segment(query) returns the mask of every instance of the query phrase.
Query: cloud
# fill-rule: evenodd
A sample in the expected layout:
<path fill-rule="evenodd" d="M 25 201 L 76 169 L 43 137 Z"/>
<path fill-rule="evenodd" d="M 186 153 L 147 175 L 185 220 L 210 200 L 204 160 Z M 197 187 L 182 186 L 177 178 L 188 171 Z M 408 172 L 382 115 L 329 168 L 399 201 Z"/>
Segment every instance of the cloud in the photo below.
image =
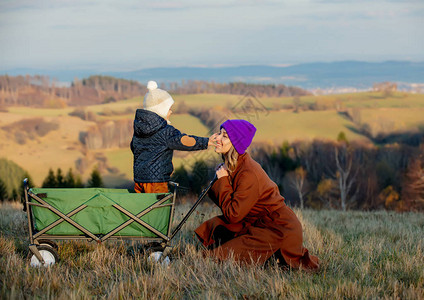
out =
<path fill-rule="evenodd" d="M 36 1 L 32 0 L 4 0 L 0 2 L 0 12 L 7 13 L 17 11 L 31 11 L 63 9 L 78 8 L 85 10 L 104 10 L 110 8 L 118 10 L 130 12 L 134 10 L 144 11 L 149 10 L 165 11 L 188 10 L 227 9 L 225 8 L 271 5 L 277 1 L 269 0 L 262 1 L 248 0 L 223 0 L 207 1 L 203 0 L 199 1 L 189 0 L 178 1 L 164 0 L 143 0 L 139 1 L 133 0 L 122 1 L 116 0 L 92 0 L 88 1 L 84 0 L 40 0 Z"/>
<path fill-rule="evenodd" d="M 410 56 L 423 56 L 423 48 L 424 34 L 422 30 L 424 10 L 421 3 L 413 1 L 374 0 L 343 1 L 325 0 L 219 0 L 215 1 L 173 0 L 93 0 L 2 0 L 0 4 L 0 49 L 3 55 L 0 59 L 0 65 L 57 64 L 86 64 L 90 63 L 146 66 L 238 64 L 275 64 L 299 62 L 307 60 L 356 59 L 375 57 L 396 58 Z"/>

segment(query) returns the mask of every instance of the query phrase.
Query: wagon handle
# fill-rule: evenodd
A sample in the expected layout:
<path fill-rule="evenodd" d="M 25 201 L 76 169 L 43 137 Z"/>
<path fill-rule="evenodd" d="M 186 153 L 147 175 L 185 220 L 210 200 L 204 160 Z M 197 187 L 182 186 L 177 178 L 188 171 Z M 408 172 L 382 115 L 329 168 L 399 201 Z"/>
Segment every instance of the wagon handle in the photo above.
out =
<path fill-rule="evenodd" d="M 24 195 L 25 199 L 26 200 L 22 201 L 23 207 L 23 211 L 26 212 L 28 208 L 27 206 L 28 198 L 27 194 L 28 194 L 29 185 L 28 182 L 29 182 L 28 178 L 24 178 L 23 183 Z"/>
<path fill-rule="evenodd" d="M 179 188 L 179 183 L 173 181 L 169 181 L 169 184 L 173 186 L 174 187 L 173 191 L 174 197 L 174 201 L 175 201 L 177 189 Z"/>
<path fill-rule="evenodd" d="M 198 199 L 194 204 L 192 208 L 189 211 L 184 217 L 182 221 L 181 221 L 173 232 L 171 236 L 170 235 L 170 240 L 174 239 L 173 238 L 178 232 L 186 222 L 190 216 L 194 211 L 206 195 L 209 190 L 218 178 L 217 179 L 216 173 L 214 177 L 210 182 L 209 185 L 203 190 Z"/>

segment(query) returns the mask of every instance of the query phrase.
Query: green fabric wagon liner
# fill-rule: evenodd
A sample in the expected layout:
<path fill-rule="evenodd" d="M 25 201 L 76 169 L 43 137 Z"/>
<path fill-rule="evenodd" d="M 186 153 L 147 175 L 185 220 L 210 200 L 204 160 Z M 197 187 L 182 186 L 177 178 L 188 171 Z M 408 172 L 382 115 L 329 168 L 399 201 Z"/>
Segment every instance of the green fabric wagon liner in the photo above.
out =
<path fill-rule="evenodd" d="M 39 194 L 43 200 L 65 215 L 82 205 L 88 206 L 69 218 L 94 234 L 106 234 L 131 218 L 112 206 L 116 204 L 135 215 L 141 212 L 158 201 L 158 195 L 166 196 L 170 194 L 131 193 L 125 189 L 87 188 L 32 188 L 30 191 L 35 194 Z M 170 220 L 171 206 L 155 208 L 140 218 L 140 219 L 167 236 Z M 33 217 L 34 221 L 34 228 L 39 231 L 45 228 L 60 218 L 58 215 L 46 208 L 36 206 L 32 206 Z M 124 236 L 157 237 L 157 235 L 135 221 L 115 234 L 113 236 Z M 62 222 L 49 230 L 44 234 L 55 235 L 84 235 L 84 233 L 66 221 Z M 172 197 L 171 197 L 162 204 L 167 204 L 172 203 Z M 39 202 L 31 198 L 30 202 Z"/>

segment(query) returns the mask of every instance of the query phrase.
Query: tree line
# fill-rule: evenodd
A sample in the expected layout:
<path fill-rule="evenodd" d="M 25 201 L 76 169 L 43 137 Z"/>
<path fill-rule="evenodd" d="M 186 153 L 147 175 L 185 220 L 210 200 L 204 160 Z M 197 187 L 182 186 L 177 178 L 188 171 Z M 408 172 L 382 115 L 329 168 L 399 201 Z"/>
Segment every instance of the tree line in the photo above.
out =
<path fill-rule="evenodd" d="M 68 106 L 80 106 L 113 102 L 120 100 L 142 95 L 147 91 L 146 87 L 136 81 L 97 75 L 80 80 L 76 78 L 71 84 L 71 86 L 66 86 L 59 84 L 56 80 L 52 80 L 47 76 L 36 75 L 14 76 L 4 75 L 0 77 L 0 107 L 14 106 L 17 105 L 54 108 L 60 108 Z"/>
<path fill-rule="evenodd" d="M 190 94 L 213 93 L 223 94 L 244 95 L 251 93 L 258 97 L 289 97 L 311 95 L 311 93 L 304 89 L 293 86 L 287 86 L 283 84 L 260 84 L 239 82 L 221 83 L 196 80 L 190 80 L 179 83 L 176 82 L 162 85 L 163 88 L 169 89 L 172 93 L 181 94 Z"/>
<path fill-rule="evenodd" d="M 405 144 L 394 144 L 379 146 L 357 142 L 349 142 L 343 133 L 339 133 L 337 141 L 315 140 L 311 142 L 286 142 L 280 147 L 275 147 L 260 145 L 252 145 L 250 152 L 254 159 L 258 161 L 270 177 L 278 186 L 282 194 L 291 205 L 316 209 L 365 210 L 373 210 L 382 209 L 400 211 L 424 211 L 424 142 L 416 146 Z M 190 172 L 183 165 L 174 172 L 172 179 L 188 187 L 193 194 L 198 194 L 214 173 L 216 162 L 209 163 L 203 160 L 196 163 Z"/>
<path fill-rule="evenodd" d="M 315 209 L 366 210 L 424 211 L 424 135 L 419 146 L 413 143 L 378 145 L 360 142 L 349 142 L 341 131 L 336 141 L 323 140 L 287 142 L 278 147 L 252 144 L 250 154 L 259 162 L 269 176 L 278 186 L 282 194 L 290 205 Z M 182 166 L 176 169 L 172 176 L 172 180 L 180 184 L 179 194 L 198 195 L 213 176 L 217 162 L 215 156 L 212 160 L 198 159 L 190 170 Z M 4 159 L 0 159 L 0 200 L 22 198 L 22 180 L 30 175 L 15 164 Z M 87 183 L 83 185 L 79 176 L 74 174 L 70 168 L 65 175 L 59 167 L 55 173 L 51 168 L 43 182 L 42 187 L 64 188 L 83 187 L 103 187 L 102 178 L 97 168 L 93 170 Z"/>
<path fill-rule="evenodd" d="M 147 91 L 146 86 L 136 81 L 106 76 L 96 75 L 81 79 L 75 78 L 72 82 L 70 86 L 65 86 L 47 76 L 36 75 L 14 76 L 2 75 L 0 78 L 0 108 L 4 110 L 8 106 L 14 106 L 19 105 L 26 106 L 56 108 L 62 108 L 68 106 L 81 106 L 113 102 L 134 97 L 142 97 Z M 174 94 L 215 93 L 242 95 L 249 93 L 254 93 L 256 97 L 287 97 L 309 95 L 309 92 L 298 87 L 288 86 L 281 84 L 276 85 L 272 84 L 253 84 L 240 82 L 224 83 L 219 83 L 203 81 L 184 81 L 179 83 L 162 84 L 161 87 Z"/>
<path fill-rule="evenodd" d="M 60 168 L 56 169 L 56 173 L 50 168 L 46 177 L 43 181 L 42 186 L 44 188 L 82 188 L 86 187 L 90 188 L 97 187 L 103 187 L 103 180 L 101 174 L 96 166 L 92 171 L 86 185 L 83 184 L 80 176 L 75 174 L 74 173 L 71 168 L 68 171 L 65 176 Z"/>

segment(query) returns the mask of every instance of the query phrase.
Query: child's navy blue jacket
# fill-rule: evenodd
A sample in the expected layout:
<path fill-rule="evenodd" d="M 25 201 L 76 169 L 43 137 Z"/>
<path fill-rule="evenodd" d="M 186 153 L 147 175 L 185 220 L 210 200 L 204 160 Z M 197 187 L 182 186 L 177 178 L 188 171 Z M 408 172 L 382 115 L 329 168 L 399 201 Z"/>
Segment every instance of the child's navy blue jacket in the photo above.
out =
<path fill-rule="evenodd" d="M 166 120 L 155 113 L 142 109 L 137 109 L 134 121 L 134 133 L 131 143 L 131 147 L 134 157 L 133 171 L 134 173 L 134 182 L 141 183 L 166 182 L 170 180 L 170 176 L 173 171 L 172 159 L 173 155 L 173 150 L 178 150 L 189 151 L 202 150 L 207 148 L 209 139 L 204 137 L 190 136 L 196 140 L 195 145 L 190 147 L 182 144 L 181 139 L 184 135 L 178 130 L 172 126 L 167 124 Z"/>

